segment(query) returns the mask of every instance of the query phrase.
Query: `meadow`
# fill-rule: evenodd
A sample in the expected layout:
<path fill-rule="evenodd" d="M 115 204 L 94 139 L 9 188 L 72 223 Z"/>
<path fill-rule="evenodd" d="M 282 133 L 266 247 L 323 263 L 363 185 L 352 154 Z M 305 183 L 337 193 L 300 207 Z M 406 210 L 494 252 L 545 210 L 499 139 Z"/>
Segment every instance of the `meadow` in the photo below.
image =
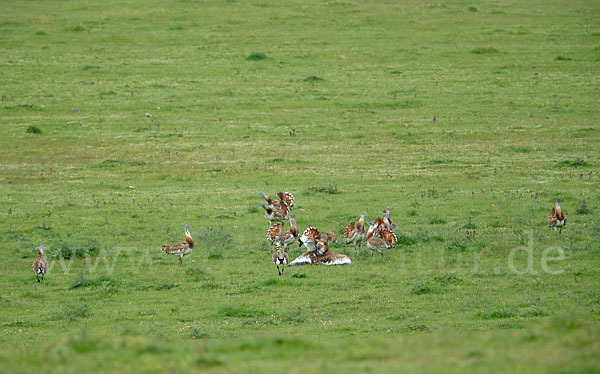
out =
<path fill-rule="evenodd" d="M 600 2 L 587 0 L 315 1 L 222 0 L 30 1 L 1 0 L 0 23 L 0 372 L 101 372 L 410 372 L 597 373 L 600 369 Z M 330 248 L 349 255 L 353 264 L 341 267 L 291 267 L 279 278 L 265 237 L 268 225 L 258 192 L 292 191 L 300 231 L 310 225 L 342 234 L 345 225 L 366 210 L 370 221 L 391 205 L 399 242 L 381 257 L 340 243 Z M 180 267 L 177 258 L 160 252 L 160 245 L 182 241 L 184 224 L 189 224 L 197 246 Z M 547 227 L 548 215 L 558 197 L 569 222 L 560 235 Z M 40 284 L 30 267 L 42 243 L 52 268 Z M 291 259 L 303 251 L 293 244 Z"/>

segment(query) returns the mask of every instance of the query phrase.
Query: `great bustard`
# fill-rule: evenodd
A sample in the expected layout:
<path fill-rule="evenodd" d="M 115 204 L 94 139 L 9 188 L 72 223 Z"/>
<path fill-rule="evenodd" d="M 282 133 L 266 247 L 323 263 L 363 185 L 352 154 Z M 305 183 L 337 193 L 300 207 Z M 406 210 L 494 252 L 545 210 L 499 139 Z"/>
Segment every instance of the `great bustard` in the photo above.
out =
<path fill-rule="evenodd" d="M 316 251 L 316 242 L 321 239 L 321 235 L 316 228 L 311 226 L 306 229 L 303 233 L 299 240 L 299 246 L 300 248 L 303 244 L 309 252 L 313 252 Z"/>
<path fill-rule="evenodd" d="M 373 256 L 375 250 L 379 252 L 383 257 L 383 250 L 387 249 L 392 248 L 397 239 L 395 234 L 385 228 L 378 228 L 377 232 L 379 236 L 375 236 L 376 229 L 374 223 L 369 223 L 370 226 L 365 239 L 367 247 L 371 250 L 371 256 Z"/>
<path fill-rule="evenodd" d="M 294 196 L 290 193 L 286 191 L 287 192 L 278 192 L 277 195 L 279 198 L 279 200 L 273 199 L 269 197 L 262 191 L 257 191 L 265 200 L 270 207 L 280 209 L 284 205 L 287 207 L 288 211 L 291 210 L 294 205 L 295 200 Z"/>
<path fill-rule="evenodd" d="M 383 212 L 383 221 L 386 226 L 387 229 L 391 231 L 393 231 L 393 228 L 397 226 L 396 225 L 395 223 L 391 218 L 391 206 L 388 206 Z"/>
<path fill-rule="evenodd" d="M 274 242 L 275 247 L 275 251 L 272 255 L 272 260 L 276 265 L 280 276 L 283 274 L 285 267 L 288 263 L 288 253 L 282 248 L 281 243 L 278 236 L 276 236 Z M 280 265 L 282 265 L 282 269 L 280 271 Z"/>
<path fill-rule="evenodd" d="M 284 247 L 286 254 L 289 250 L 289 245 L 296 241 L 298 239 L 299 235 L 294 214 L 291 214 L 289 218 L 290 224 L 290 229 L 286 231 L 283 231 L 283 223 L 276 223 L 271 226 L 267 234 L 267 237 L 271 244 L 275 244 L 275 238 L 278 237 L 280 242 Z"/>
<path fill-rule="evenodd" d="M 41 282 L 44 278 L 44 277 L 48 270 L 48 263 L 43 253 L 44 245 L 40 245 L 38 249 L 38 256 L 32 265 L 33 270 L 36 274 L 36 278 L 38 282 Z M 41 281 L 40 278 L 40 274 L 41 276 Z"/>
<path fill-rule="evenodd" d="M 282 205 L 280 209 L 266 205 L 264 202 L 259 204 L 265 211 L 265 216 L 269 221 L 269 226 L 272 226 L 274 221 L 282 222 L 283 220 L 287 220 L 289 211 L 286 205 Z"/>
<path fill-rule="evenodd" d="M 314 242 L 314 250 L 306 252 L 299 256 L 290 263 L 289 266 L 310 265 L 317 265 L 321 264 L 326 265 L 347 265 L 352 263 L 349 257 L 343 254 L 338 254 L 328 248 L 327 239 L 318 238 Z"/>
<path fill-rule="evenodd" d="M 548 222 L 550 228 L 554 228 L 555 232 L 557 229 L 561 234 L 562 229 L 566 224 L 567 220 L 560 206 L 560 198 L 558 198 L 555 203 L 555 206 L 550 213 Z"/>
<path fill-rule="evenodd" d="M 324 239 L 328 242 L 330 241 L 333 243 L 337 244 L 338 242 L 337 235 L 332 231 L 328 231 L 325 233 L 320 235 L 321 240 L 322 239 Z"/>
<path fill-rule="evenodd" d="M 194 241 L 189 231 L 189 225 L 184 225 L 185 237 L 185 241 L 175 244 L 171 246 L 165 245 L 162 246 L 162 250 L 166 253 L 170 255 L 179 255 L 180 266 L 183 266 L 182 260 L 183 256 L 187 255 L 191 253 L 194 247 Z"/>
<path fill-rule="evenodd" d="M 358 251 L 363 240 L 365 239 L 366 235 L 364 228 L 364 219 L 368 212 L 362 212 L 357 224 L 351 222 L 347 225 L 344 236 L 347 244 L 353 243 L 356 251 Z"/>

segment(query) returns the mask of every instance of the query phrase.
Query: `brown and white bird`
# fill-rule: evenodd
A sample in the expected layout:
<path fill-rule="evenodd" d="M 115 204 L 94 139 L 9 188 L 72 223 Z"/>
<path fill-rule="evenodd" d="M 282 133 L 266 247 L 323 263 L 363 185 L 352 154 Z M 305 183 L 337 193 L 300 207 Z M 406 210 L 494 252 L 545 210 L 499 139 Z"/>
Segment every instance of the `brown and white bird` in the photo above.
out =
<path fill-rule="evenodd" d="M 33 270 L 36 274 L 36 276 L 37 282 L 41 282 L 44 278 L 44 277 L 48 270 L 48 263 L 43 253 L 44 245 L 41 245 L 38 249 L 38 256 L 32 265 Z M 40 274 L 41 276 L 41 281 L 40 278 Z"/>
<path fill-rule="evenodd" d="M 288 263 L 288 255 L 287 251 L 283 249 L 281 245 L 280 238 L 276 235 L 274 243 L 275 247 L 275 251 L 272 255 L 272 260 L 276 265 L 280 276 L 283 274 L 285 267 Z M 282 269 L 279 268 L 280 265 L 282 265 Z"/>
<path fill-rule="evenodd" d="M 370 226 L 365 239 L 367 247 L 371 250 L 371 256 L 373 256 L 375 250 L 379 252 L 383 257 L 383 250 L 393 248 L 393 244 L 397 241 L 396 235 L 392 232 L 384 228 L 377 229 L 379 236 L 375 236 L 375 226 L 373 222 L 369 223 Z"/>
<path fill-rule="evenodd" d="M 357 251 L 361 244 L 366 235 L 364 228 L 364 219 L 368 212 L 362 212 L 357 224 L 351 222 L 347 225 L 344 236 L 347 244 L 353 243 L 356 251 Z"/>
<path fill-rule="evenodd" d="M 262 191 L 257 192 L 266 200 L 268 205 L 273 208 L 280 209 L 284 204 L 287 208 L 289 212 L 294 205 L 295 200 L 294 197 L 291 193 L 287 192 L 278 192 L 277 195 L 280 198 L 277 200 L 270 198 Z"/>
<path fill-rule="evenodd" d="M 316 251 L 316 242 L 321 239 L 321 235 L 316 228 L 311 226 L 305 230 L 299 240 L 299 247 L 303 245 L 305 246 L 308 252 L 312 252 Z"/>
<path fill-rule="evenodd" d="M 550 213 L 548 223 L 550 228 L 554 228 L 555 232 L 557 229 L 561 234 L 562 229 L 566 224 L 567 220 L 560 206 L 560 198 L 558 198 L 555 203 L 555 206 Z"/>
<path fill-rule="evenodd" d="M 390 218 L 391 214 L 391 208 L 389 205 L 383 212 L 383 221 L 385 225 L 388 230 L 393 231 L 393 227 L 394 229 L 396 226 L 395 222 Z"/>
<path fill-rule="evenodd" d="M 165 245 L 162 246 L 162 249 L 166 254 L 179 256 L 180 266 L 183 266 L 182 260 L 183 256 L 187 255 L 191 253 L 194 247 L 194 241 L 189 231 L 189 225 L 184 225 L 185 237 L 185 241 L 175 244 L 171 246 Z"/>
<path fill-rule="evenodd" d="M 299 256 L 290 263 L 289 266 L 312 265 L 317 265 L 321 264 L 326 265 L 347 265 L 352 263 L 349 257 L 343 254 L 338 254 L 328 248 L 327 241 L 326 239 L 317 239 L 315 243 L 315 250 L 313 251 L 306 252 Z"/>
<path fill-rule="evenodd" d="M 321 239 L 325 239 L 328 243 L 330 241 L 337 244 L 338 242 L 337 236 L 335 233 L 331 231 L 327 231 L 326 233 L 320 235 L 320 236 Z"/>
<path fill-rule="evenodd" d="M 286 205 L 282 205 L 280 209 L 273 207 L 269 206 L 264 203 L 260 203 L 260 205 L 265 211 L 265 216 L 270 222 L 270 227 L 275 220 L 281 222 L 288 219 L 288 209 Z"/>
<path fill-rule="evenodd" d="M 296 241 L 298 239 L 299 235 L 294 214 L 291 214 L 289 218 L 290 224 L 290 230 L 283 231 L 283 223 L 278 223 L 274 224 L 270 227 L 268 232 L 267 237 L 274 246 L 276 239 L 274 238 L 279 237 L 279 241 L 284 247 L 286 254 L 289 249 L 289 245 Z"/>

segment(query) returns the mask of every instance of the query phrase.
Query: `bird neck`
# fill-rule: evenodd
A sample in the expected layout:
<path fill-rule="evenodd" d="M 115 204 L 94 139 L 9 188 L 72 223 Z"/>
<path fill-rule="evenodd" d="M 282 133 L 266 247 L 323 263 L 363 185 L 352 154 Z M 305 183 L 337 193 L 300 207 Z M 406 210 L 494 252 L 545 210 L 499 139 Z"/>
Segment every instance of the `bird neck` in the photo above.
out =
<path fill-rule="evenodd" d="M 357 223 L 357 226 L 356 226 L 359 231 L 364 231 L 364 216 L 361 216 Z"/>

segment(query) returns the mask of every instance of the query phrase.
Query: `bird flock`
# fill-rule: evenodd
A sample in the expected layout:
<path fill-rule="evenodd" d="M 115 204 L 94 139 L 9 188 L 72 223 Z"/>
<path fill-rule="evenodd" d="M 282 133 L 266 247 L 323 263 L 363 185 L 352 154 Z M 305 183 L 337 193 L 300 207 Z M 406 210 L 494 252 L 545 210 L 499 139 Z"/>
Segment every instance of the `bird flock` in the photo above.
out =
<path fill-rule="evenodd" d="M 305 229 L 300 236 L 296 221 L 296 215 L 291 213 L 295 200 L 294 196 L 288 192 L 277 192 L 278 199 L 271 198 L 262 191 L 258 191 L 265 201 L 259 204 L 265 211 L 265 217 L 270 221 L 266 237 L 274 249 L 271 260 L 276 265 L 280 277 L 284 272 L 286 266 L 312 265 L 347 265 L 352 263 L 348 255 L 335 253 L 329 246 L 329 242 L 338 243 L 337 235 L 332 230 L 322 233 L 315 227 L 311 226 Z M 393 248 L 397 240 L 394 230 L 396 224 L 391 217 L 391 208 L 389 205 L 383 212 L 382 217 L 377 217 L 374 221 L 368 222 L 368 230 L 365 232 L 365 218 L 368 212 L 362 212 L 356 222 L 352 221 L 346 226 L 344 234 L 345 244 L 354 246 L 355 253 L 359 253 L 363 242 L 370 251 L 372 258 L 376 251 L 382 255 L 385 250 Z M 193 252 L 194 244 L 189 225 L 184 225 L 185 240 L 172 245 L 163 245 L 161 249 L 168 255 L 174 255 L 179 257 L 180 266 L 183 266 L 183 257 Z M 560 233 L 568 221 L 560 206 L 560 199 L 557 199 L 548 219 L 548 227 Z M 48 263 L 44 255 L 44 244 L 38 248 L 38 255 L 32 264 L 32 268 L 36 275 L 37 282 L 42 282 L 49 268 Z M 289 254 L 290 245 L 299 241 L 298 247 L 304 246 L 306 251 L 290 262 Z M 289 230 L 284 230 L 284 221 L 289 221 Z"/>

